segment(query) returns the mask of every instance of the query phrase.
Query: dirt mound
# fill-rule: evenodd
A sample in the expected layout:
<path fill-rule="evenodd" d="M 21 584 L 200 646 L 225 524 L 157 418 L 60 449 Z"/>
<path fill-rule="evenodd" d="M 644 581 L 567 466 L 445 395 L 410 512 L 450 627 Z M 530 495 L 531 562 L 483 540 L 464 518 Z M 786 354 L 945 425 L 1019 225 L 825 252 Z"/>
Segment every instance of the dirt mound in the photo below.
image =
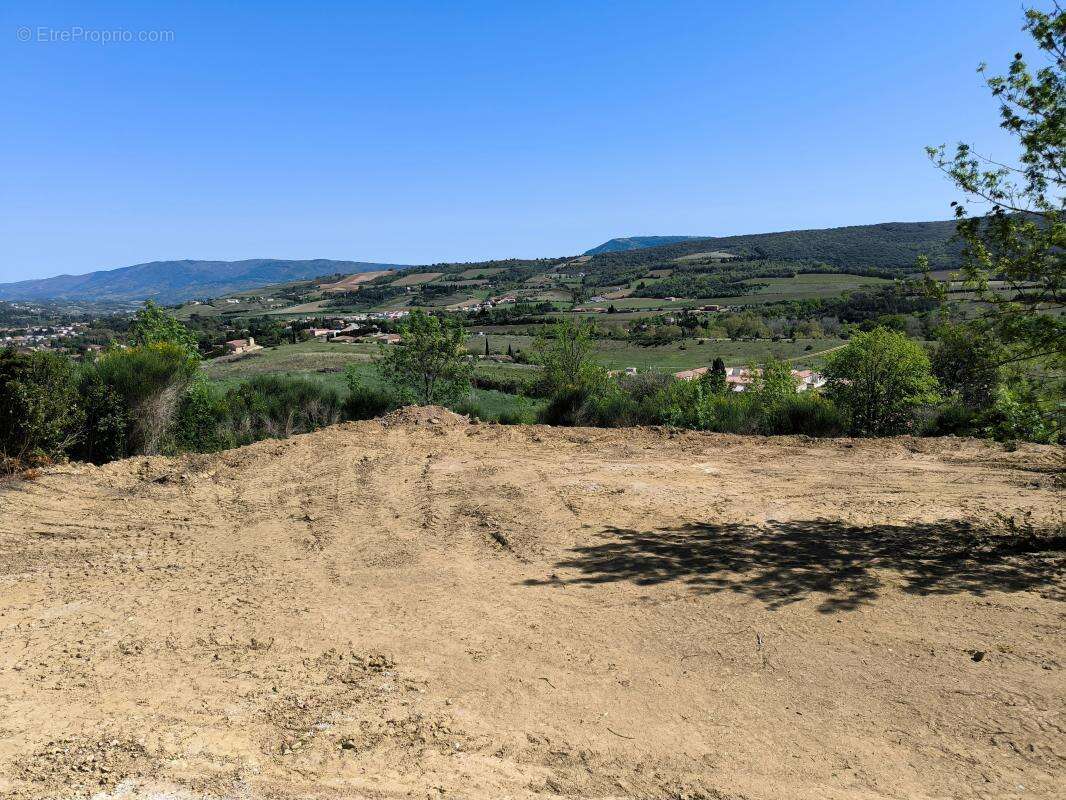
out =
<path fill-rule="evenodd" d="M 210 456 L 133 459 L 104 466 L 67 465 L 0 487 L 0 798 L 404 797 L 543 798 L 1037 798 L 1062 797 L 1066 739 L 1062 724 L 1066 651 L 1061 449 L 1026 446 L 1013 451 L 975 440 L 811 440 L 707 435 L 692 432 L 479 425 L 443 409 L 423 408 Z"/>
<path fill-rule="evenodd" d="M 384 427 L 431 425 L 449 427 L 458 427 L 470 424 L 470 419 L 440 406 L 407 406 L 392 412 L 381 418 L 380 422 Z"/>

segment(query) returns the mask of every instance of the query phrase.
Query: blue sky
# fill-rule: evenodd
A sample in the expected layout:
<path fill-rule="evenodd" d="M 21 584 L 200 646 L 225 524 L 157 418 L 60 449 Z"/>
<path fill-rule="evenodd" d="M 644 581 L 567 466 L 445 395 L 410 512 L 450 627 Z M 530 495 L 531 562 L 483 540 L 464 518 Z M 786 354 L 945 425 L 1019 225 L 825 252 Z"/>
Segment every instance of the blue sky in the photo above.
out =
<path fill-rule="evenodd" d="M 721 235 L 890 221 L 948 218 L 952 190 L 927 162 L 922 147 L 964 138 L 999 156 L 1013 154 L 975 67 L 982 60 L 998 70 L 1026 43 L 1019 4 L 1005 0 L 861 0 L 813 2 L 410 2 L 340 3 L 219 2 L 59 3 L 6 1 L 0 17 L 0 281 L 179 258 L 336 258 L 407 263 L 574 254 L 614 236 L 649 234 Z M 81 31 L 172 31 L 161 42 L 47 41 Z"/>

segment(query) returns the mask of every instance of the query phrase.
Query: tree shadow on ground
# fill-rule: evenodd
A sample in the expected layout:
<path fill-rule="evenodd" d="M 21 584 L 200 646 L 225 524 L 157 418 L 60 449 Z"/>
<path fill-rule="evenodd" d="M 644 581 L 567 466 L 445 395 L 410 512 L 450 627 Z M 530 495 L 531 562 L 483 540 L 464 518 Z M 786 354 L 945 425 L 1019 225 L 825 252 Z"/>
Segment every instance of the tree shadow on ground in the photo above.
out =
<path fill-rule="evenodd" d="M 645 586 L 680 581 L 697 593 L 730 592 L 747 594 L 765 602 L 772 609 L 796 602 L 816 593 L 823 597 L 817 609 L 824 613 L 851 610 L 877 599 L 886 579 L 902 582 L 902 591 L 916 595 L 1032 591 L 1053 599 L 1066 600 L 1066 537 L 1062 530 L 1040 531 L 1027 526 L 1023 529 L 992 530 L 952 521 L 903 525 L 854 526 L 836 520 L 770 522 L 760 526 L 739 524 L 690 524 L 670 529 L 643 531 L 609 527 L 592 544 L 575 549 L 555 566 L 574 575 L 526 580 L 525 585 L 595 584 L 626 581 Z"/>

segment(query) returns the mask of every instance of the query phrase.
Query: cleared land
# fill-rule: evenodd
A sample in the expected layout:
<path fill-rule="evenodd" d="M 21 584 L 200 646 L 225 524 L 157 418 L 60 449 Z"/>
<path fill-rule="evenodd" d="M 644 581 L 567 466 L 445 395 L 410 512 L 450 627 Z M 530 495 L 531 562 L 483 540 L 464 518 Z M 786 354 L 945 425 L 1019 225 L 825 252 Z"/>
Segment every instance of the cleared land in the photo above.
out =
<path fill-rule="evenodd" d="M 214 797 L 713 798 L 735 800 L 1062 797 L 1066 752 L 1063 718 L 1066 643 L 1062 540 L 1016 535 L 992 523 L 1003 513 L 1043 530 L 1060 522 L 1062 449 L 956 440 L 810 441 L 667 433 L 470 425 L 439 409 L 410 409 L 382 422 L 361 423 L 206 457 L 133 459 L 99 468 L 74 464 L 4 488 L 0 501 L 0 794 L 10 797 Z"/>
<path fill-rule="evenodd" d="M 393 274 L 396 270 L 381 270 L 377 271 L 370 271 L 352 274 L 336 282 L 321 285 L 319 288 L 325 291 L 331 292 L 340 291 L 347 291 L 357 287 L 361 284 L 365 283 L 385 275 Z"/>

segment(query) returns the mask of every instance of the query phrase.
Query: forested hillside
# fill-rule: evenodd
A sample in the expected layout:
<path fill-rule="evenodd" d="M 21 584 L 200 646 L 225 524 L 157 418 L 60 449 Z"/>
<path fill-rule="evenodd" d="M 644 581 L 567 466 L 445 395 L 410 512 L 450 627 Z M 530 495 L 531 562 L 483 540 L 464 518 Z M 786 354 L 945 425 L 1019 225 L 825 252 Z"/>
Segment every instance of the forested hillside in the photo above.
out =
<path fill-rule="evenodd" d="M 892 223 L 723 237 L 689 238 L 664 244 L 652 242 L 658 237 L 635 237 L 631 239 L 616 239 L 587 252 L 595 255 L 589 266 L 603 272 L 624 267 L 662 263 L 707 251 L 725 252 L 750 260 L 807 260 L 823 263 L 839 269 L 866 268 L 885 268 L 898 271 L 910 271 L 919 255 L 927 255 L 933 268 L 947 268 L 957 265 L 959 246 L 954 242 L 955 220 L 911 223 Z M 645 241 L 653 245 L 624 249 L 607 246 L 622 241 L 627 242 Z"/>
<path fill-rule="evenodd" d="M 307 260 L 250 259 L 241 261 L 206 261 L 196 260 L 160 261 L 78 275 L 63 275 L 42 279 L 0 284 L 0 300 L 74 300 L 86 302 L 140 302 L 150 298 L 163 303 L 175 303 L 194 298 L 214 296 L 288 281 L 390 268 L 399 265 L 321 259 Z"/>
<path fill-rule="evenodd" d="M 602 253 L 626 251 L 646 248 L 704 238 L 697 236 L 639 236 L 635 237 L 622 237 L 612 239 L 598 246 L 585 251 L 584 255 L 594 255 Z"/>

